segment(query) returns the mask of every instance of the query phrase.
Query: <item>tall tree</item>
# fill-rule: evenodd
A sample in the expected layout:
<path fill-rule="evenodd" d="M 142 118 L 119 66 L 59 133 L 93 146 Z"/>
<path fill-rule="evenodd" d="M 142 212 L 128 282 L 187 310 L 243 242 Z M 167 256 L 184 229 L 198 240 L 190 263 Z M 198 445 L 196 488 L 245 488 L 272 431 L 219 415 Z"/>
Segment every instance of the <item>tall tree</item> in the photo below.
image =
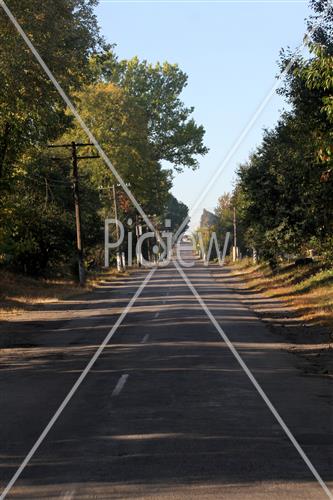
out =
<path fill-rule="evenodd" d="M 65 115 L 65 106 L 53 85 L 45 74 L 1 7 L 0 10 L 0 131 L 0 173 L 3 177 L 12 168 L 16 158 L 28 145 L 42 143 L 47 139 L 54 138 L 67 126 L 69 119 Z M 87 63 L 92 52 L 98 49 L 102 41 L 100 37 L 96 19 L 93 13 L 93 8 L 96 4 L 96 0 L 46 0 L 42 2 L 35 0 L 9 0 L 7 4 L 55 76 L 67 92 L 79 88 L 81 84 L 89 78 L 90 70 Z"/>
<path fill-rule="evenodd" d="M 117 170 L 126 182 L 142 207 L 148 213 L 162 214 L 168 197 L 168 192 L 171 187 L 171 174 L 169 170 L 163 169 L 157 161 L 151 159 L 149 152 L 148 133 L 145 113 L 134 97 L 130 96 L 120 87 L 114 84 L 100 82 L 87 86 L 77 94 L 78 106 L 80 113 L 108 155 Z M 82 171 L 89 171 L 93 182 L 96 188 L 110 186 L 115 181 L 110 170 L 100 159 L 82 165 Z M 60 140 L 67 142 L 74 139 L 80 142 L 84 139 L 84 134 L 78 124 L 74 124 Z"/>
<path fill-rule="evenodd" d="M 41 272 L 50 260 L 66 254 L 73 238 L 70 208 L 71 192 L 67 174 L 49 161 L 42 152 L 47 142 L 56 139 L 69 125 L 71 118 L 66 113 L 66 106 L 5 13 L 0 6 L 0 193 L 0 261 L 9 263 L 17 268 L 31 272 Z M 92 53 L 99 50 L 102 42 L 93 9 L 96 4 L 95 0 L 46 0 L 42 2 L 35 0 L 8 0 L 7 4 L 16 18 L 64 89 L 71 94 L 92 78 L 91 69 L 88 63 Z M 72 234 L 72 240 L 67 239 Z"/>
<path fill-rule="evenodd" d="M 165 219 L 170 219 L 171 225 L 170 230 L 174 233 L 180 227 L 184 220 L 188 215 L 189 209 L 184 203 L 180 201 L 170 193 L 168 198 L 167 205 L 165 213 Z M 188 224 L 184 227 L 182 232 L 186 232 L 188 228 Z"/>
<path fill-rule="evenodd" d="M 146 61 L 140 61 L 137 57 L 127 60 L 118 61 L 113 52 L 110 51 L 94 59 L 95 73 L 105 80 L 114 82 L 126 91 L 130 96 L 134 97 L 144 111 L 146 117 L 148 136 L 152 159 L 156 161 L 164 160 L 170 162 L 177 171 L 182 171 L 185 166 L 194 169 L 199 166 L 197 156 L 206 154 L 209 150 L 203 145 L 204 128 L 197 125 L 192 117 L 194 107 L 186 107 L 181 98 L 181 94 L 187 84 L 187 76 L 176 64 L 164 63 L 151 64 Z"/>

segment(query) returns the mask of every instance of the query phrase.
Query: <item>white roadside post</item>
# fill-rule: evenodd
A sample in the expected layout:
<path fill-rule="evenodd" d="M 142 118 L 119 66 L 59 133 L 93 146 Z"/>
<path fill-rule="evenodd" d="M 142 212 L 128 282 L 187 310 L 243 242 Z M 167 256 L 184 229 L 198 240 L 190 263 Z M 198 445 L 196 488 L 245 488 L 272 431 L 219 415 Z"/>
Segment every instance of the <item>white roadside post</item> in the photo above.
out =
<path fill-rule="evenodd" d="M 136 259 L 137 265 L 138 267 L 142 266 L 143 262 L 143 257 L 141 251 L 141 245 L 136 244 Z M 142 235 L 142 226 L 143 225 L 139 224 L 137 225 L 136 226 L 136 233 L 137 243 Z"/>
<path fill-rule="evenodd" d="M 122 252 L 121 255 L 121 262 L 122 268 L 125 272 L 126 268 L 126 263 L 125 252 Z"/>

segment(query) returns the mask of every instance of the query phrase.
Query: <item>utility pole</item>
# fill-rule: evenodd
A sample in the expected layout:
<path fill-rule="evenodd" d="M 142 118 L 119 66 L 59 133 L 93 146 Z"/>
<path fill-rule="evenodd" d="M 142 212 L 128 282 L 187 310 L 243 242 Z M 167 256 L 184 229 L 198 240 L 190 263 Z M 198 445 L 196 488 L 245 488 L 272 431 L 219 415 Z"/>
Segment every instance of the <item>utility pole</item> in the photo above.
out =
<path fill-rule="evenodd" d="M 237 238 L 237 230 L 236 211 L 236 207 L 233 207 L 233 231 L 234 235 L 233 254 L 233 261 L 236 261 L 238 257 Z"/>
<path fill-rule="evenodd" d="M 79 278 L 80 286 L 84 286 L 85 280 L 85 274 L 83 256 L 82 232 L 81 227 L 81 218 L 80 203 L 79 188 L 78 165 L 78 160 L 77 155 L 76 144 L 74 141 L 71 143 L 72 147 L 72 157 L 73 179 L 73 191 L 75 210 L 76 231 L 77 251 Z"/>
<path fill-rule="evenodd" d="M 79 282 L 80 286 L 84 286 L 85 282 L 85 272 L 84 265 L 81 220 L 80 197 L 78 167 L 78 160 L 85 159 L 99 158 L 99 155 L 93 155 L 77 156 L 77 148 L 80 147 L 94 146 L 90 143 L 77 143 L 73 140 L 70 144 L 48 145 L 49 148 L 71 148 L 71 154 L 70 158 L 72 162 L 73 189 L 73 193 L 75 210 L 76 236 L 76 241 L 78 265 Z M 52 159 L 65 159 L 62 157 Z"/>

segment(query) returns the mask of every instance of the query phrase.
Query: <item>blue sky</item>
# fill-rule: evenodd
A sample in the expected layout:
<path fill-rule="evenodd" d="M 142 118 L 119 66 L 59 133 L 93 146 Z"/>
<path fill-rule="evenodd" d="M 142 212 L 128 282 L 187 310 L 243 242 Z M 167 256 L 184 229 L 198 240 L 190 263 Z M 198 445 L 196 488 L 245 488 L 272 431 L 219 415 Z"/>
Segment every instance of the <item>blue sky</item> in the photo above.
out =
<path fill-rule="evenodd" d="M 194 172 L 189 170 L 174 177 L 173 195 L 191 207 L 273 84 L 278 70 L 277 62 L 281 46 L 295 48 L 301 43 L 305 29 L 305 19 L 311 13 L 307 2 L 294 1 L 290 2 L 215 2 L 141 2 L 101 1 L 96 11 L 104 35 L 108 41 L 117 44 L 117 53 L 120 58 L 130 58 L 136 55 L 151 62 L 166 61 L 178 64 L 189 76 L 188 86 L 182 96 L 186 104 L 195 107 L 194 118 L 206 128 L 205 144 L 211 149 L 206 156 L 200 159 L 200 169 Z M 285 104 L 279 96 L 274 96 L 197 210 L 192 216 L 191 227 L 197 226 L 203 207 L 213 210 L 220 195 L 232 189 L 237 167 L 261 141 L 263 128 L 273 126 Z"/>

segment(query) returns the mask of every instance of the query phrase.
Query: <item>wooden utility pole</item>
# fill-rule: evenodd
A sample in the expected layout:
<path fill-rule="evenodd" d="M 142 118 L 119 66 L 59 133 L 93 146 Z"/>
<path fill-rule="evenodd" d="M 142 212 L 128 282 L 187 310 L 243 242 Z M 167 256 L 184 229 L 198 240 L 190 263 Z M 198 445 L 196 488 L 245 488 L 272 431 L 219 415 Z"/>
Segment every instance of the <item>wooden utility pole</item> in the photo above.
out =
<path fill-rule="evenodd" d="M 78 167 L 78 160 L 85 159 L 99 158 L 99 155 L 93 155 L 77 156 L 77 148 L 80 147 L 94 146 L 90 143 L 77 143 L 73 141 L 69 144 L 57 144 L 47 146 L 50 148 L 71 148 L 71 154 L 70 158 L 72 162 L 73 189 L 73 193 L 75 210 L 76 236 L 76 241 L 78 265 L 79 285 L 84 287 L 85 281 L 84 257 L 83 250 L 81 220 L 80 197 Z M 63 157 L 53 159 L 64 159 Z"/>
<path fill-rule="evenodd" d="M 80 286 L 84 286 L 85 280 L 85 274 L 83 256 L 83 248 L 82 239 L 81 222 L 80 203 L 79 188 L 78 165 L 77 151 L 76 148 L 76 144 L 74 141 L 71 143 L 72 147 L 72 151 L 73 185 L 73 191 L 75 210 L 76 232 L 77 250 L 78 264 L 79 280 Z"/>

